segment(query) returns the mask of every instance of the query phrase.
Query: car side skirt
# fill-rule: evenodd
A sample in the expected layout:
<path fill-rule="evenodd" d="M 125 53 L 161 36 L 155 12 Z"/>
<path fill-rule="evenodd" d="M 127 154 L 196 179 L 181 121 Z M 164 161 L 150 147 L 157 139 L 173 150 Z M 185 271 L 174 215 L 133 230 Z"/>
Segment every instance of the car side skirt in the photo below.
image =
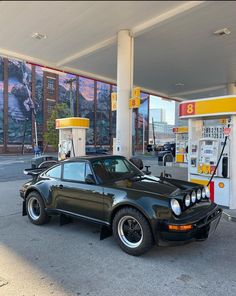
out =
<path fill-rule="evenodd" d="M 78 219 L 84 220 L 95 223 L 101 225 L 107 226 L 109 227 L 111 226 L 109 222 L 104 221 L 97 219 L 82 215 L 81 215 L 71 212 L 60 209 L 52 209 L 46 208 L 45 211 L 50 215 L 58 215 L 62 214 L 68 216 Z"/>

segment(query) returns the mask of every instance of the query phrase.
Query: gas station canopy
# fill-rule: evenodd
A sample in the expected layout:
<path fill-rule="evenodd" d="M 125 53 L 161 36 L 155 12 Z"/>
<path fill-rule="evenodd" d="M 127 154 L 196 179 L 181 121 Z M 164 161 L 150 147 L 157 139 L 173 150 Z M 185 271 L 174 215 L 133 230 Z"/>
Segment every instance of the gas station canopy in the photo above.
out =
<path fill-rule="evenodd" d="M 115 83 L 117 78 L 117 33 L 122 29 L 127 29 L 131 31 L 134 37 L 134 84 L 151 93 L 172 98 L 196 98 L 227 94 L 227 84 L 235 83 L 236 79 L 236 20 L 235 15 L 236 5 L 235 1 L 113 1 L 0 1 L 0 8 L 0 47 L 0 55 L 22 59 L 34 63 Z"/>

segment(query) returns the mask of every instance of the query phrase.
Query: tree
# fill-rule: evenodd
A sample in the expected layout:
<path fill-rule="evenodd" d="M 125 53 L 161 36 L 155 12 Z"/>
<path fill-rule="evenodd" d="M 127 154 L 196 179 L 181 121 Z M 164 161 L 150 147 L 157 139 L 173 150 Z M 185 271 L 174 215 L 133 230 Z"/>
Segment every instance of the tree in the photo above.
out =
<path fill-rule="evenodd" d="M 47 130 L 44 134 L 44 139 L 46 142 L 48 144 L 53 146 L 53 148 L 57 149 L 59 141 L 59 132 L 60 131 L 56 130 L 56 119 L 60 118 L 64 118 L 71 117 L 70 109 L 66 103 L 58 103 L 60 104 L 56 104 L 53 109 L 50 117 L 47 122 Z"/>

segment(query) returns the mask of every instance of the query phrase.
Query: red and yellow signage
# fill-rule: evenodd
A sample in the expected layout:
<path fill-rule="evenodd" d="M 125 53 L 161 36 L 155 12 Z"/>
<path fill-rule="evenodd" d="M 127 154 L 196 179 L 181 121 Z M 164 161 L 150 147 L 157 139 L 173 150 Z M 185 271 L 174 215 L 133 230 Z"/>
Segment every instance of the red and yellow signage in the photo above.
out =
<path fill-rule="evenodd" d="M 116 92 L 112 92 L 111 95 L 111 111 L 113 111 L 117 110 L 117 93 Z"/>
<path fill-rule="evenodd" d="M 89 128 L 89 120 L 88 118 L 74 117 L 70 117 L 72 118 L 68 118 L 56 119 L 56 129 L 65 128 Z"/>
<path fill-rule="evenodd" d="M 132 98 L 129 99 L 129 108 L 131 109 L 135 108 L 139 108 L 141 104 L 141 100 L 140 95 L 141 95 L 141 91 L 140 87 L 136 87 L 132 89 Z"/>
<path fill-rule="evenodd" d="M 173 127 L 173 132 L 176 133 L 188 133 L 188 127 L 175 127 L 174 129 Z"/>
<path fill-rule="evenodd" d="M 129 108 L 131 109 L 135 108 L 139 108 L 141 103 L 141 102 L 140 98 L 134 97 L 135 98 L 131 98 L 129 101 Z"/>
<path fill-rule="evenodd" d="M 213 98 L 196 100 L 184 102 L 180 103 L 179 110 L 179 114 L 180 118 L 184 118 L 202 116 L 216 115 L 229 114 L 236 114 L 236 96 L 226 96 L 224 97 L 217 97 Z"/>
<path fill-rule="evenodd" d="M 136 87 L 132 89 L 132 98 L 139 97 L 140 97 L 141 93 L 141 88 L 140 87 Z"/>

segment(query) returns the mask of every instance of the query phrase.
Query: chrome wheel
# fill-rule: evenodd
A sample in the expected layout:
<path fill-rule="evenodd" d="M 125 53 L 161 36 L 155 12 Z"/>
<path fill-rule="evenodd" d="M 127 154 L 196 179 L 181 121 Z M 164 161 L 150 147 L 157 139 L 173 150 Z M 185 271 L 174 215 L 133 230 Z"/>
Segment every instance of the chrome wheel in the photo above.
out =
<path fill-rule="evenodd" d="M 37 199 L 38 198 L 32 197 L 31 197 L 28 202 L 28 213 L 30 216 L 32 220 L 36 220 L 39 219 L 41 210 L 40 205 Z"/>
<path fill-rule="evenodd" d="M 137 248 L 142 243 L 143 239 L 143 230 L 140 224 L 134 217 L 130 216 L 124 216 L 119 220 L 118 227 L 118 234 L 120 239 L 127 247 L 132 248 Z"/>

